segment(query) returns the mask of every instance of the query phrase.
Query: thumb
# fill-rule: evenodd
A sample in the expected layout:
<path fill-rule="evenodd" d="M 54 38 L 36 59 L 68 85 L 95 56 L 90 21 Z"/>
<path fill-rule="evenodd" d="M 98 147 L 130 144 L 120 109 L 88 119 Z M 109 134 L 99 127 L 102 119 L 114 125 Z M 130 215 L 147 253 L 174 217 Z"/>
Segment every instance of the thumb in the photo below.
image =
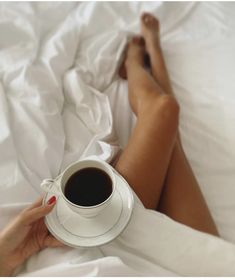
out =
<path fill-rule="evenodd" d="M 51 212 L 54 207 L 56 203 L 56 197 L 54 196 L 52 196 L 47 202 L 45 205 L 43 205 L 33 208 L 32 207 L 23 211 L 21 218 L 21 222 L 25 225 L 29 225 L 34 222 L 35 222 L 41 218 L 42 218 Z"/>

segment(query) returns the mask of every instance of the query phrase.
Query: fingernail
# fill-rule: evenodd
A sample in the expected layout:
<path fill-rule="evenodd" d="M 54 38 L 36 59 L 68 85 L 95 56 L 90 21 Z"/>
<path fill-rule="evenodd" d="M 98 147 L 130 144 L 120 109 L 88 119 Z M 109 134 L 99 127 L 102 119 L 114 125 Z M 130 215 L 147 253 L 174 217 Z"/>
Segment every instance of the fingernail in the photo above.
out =
<path fill-rule="evenodd" d="M 47 202 L 48 205 L 51 205 L 55 203 L 56 201 L 56 197 L 54 196 L 52 196 Z"/>

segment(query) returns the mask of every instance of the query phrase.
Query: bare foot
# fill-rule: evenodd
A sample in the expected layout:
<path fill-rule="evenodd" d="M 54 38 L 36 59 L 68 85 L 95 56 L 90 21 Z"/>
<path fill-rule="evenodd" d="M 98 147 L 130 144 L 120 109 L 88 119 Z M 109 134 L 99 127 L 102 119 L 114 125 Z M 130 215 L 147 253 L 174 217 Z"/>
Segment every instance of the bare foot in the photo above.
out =
<path fill-rule="evenodd" d="M 154 16 L 149 13 L 144 13 L 141 17 L 141 31 L 145 41 L 145 47 L 148 53 L 150 58 L 151 70 L 152 75 L 159 85 L 161 86 L 165 93 L 168 93 L 173 94 L 173 90 L 172 90 L 170 81 L 167 69 L 165 63 L 160 43 L 159 28 L 159 22 Z"/>
<path fill-rule="evenodd" d="M 129 64 L 137 63 L 138 64 L 144 66 L 145 45 L 145 43 L 142 37 L 138 36 L 136 36 L 132 38 L 128 44 L 127 48 L 125 52 L 124 59 L 119 70 L 119 74 L 123 79 L 127 79 L 127 68 Z"/>
<path fill-rule="evenodd" d="M 148 13 L 144 13 L 141 17 L 141 30 L 142 36 L 143 36 L 145 41 L 146 47 L 147 52 L 151 55 L 152 48 L 160 47 L 159 30 L 159 22 L 152 14 Z"/>

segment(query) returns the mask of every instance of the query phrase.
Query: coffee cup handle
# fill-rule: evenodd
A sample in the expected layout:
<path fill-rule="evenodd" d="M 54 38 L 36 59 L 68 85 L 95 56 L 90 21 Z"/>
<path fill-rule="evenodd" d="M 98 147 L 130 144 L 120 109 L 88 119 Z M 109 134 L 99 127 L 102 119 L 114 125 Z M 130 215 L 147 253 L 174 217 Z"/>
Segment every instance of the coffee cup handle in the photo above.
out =
<path fill-rule="evenodd" d="M 50 179 L 44 179 L 41 184 L 40 186 L 45 192 L 54 194 L 58 196 L 62 195 L 61 194 L 59 190 L 59 187 L 56 180 Z M 53 185 L 57 186 L 53 188 Z"/>

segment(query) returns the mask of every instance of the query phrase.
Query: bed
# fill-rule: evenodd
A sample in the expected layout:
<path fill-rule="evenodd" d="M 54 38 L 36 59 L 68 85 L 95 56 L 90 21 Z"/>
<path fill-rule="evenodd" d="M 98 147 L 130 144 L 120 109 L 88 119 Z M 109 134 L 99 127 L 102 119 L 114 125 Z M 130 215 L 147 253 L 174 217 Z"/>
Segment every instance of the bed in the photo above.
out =
<path fill-rule="evenodd" d="M 135 123 L 135 118 L 129 107 L 126 82 L 119 78 L 118 70 L 128 38 L 139 32 L 139 17 L 143 11 L 150 11 L 159 18 L 161 25 L 161 40 L 175 95 L 180 105 L 180 131 L 184 148 L 221 235 L 220 239 L 182 225 L 155 211 L 146 210 L 138 201 L 135 205 L 131 222 L 121 235 L 111 243 L 95 248 L 70 248 L 46 249 L 33 256 L 16 272 L 16 276 L 235 276 L 235 245 L 235 198 L 235 85 L 234 81 L 235 65 L 235 3 L 223 2 L 9 2 L 0 2 L 0 62 L 0 127 L 0 229 L 23 208 L 42 194 L 40 183 L 45 178 L 54 178 L 71 163 L 91 155 L 95 155 L 109 162 L 126 143 Z"/>

